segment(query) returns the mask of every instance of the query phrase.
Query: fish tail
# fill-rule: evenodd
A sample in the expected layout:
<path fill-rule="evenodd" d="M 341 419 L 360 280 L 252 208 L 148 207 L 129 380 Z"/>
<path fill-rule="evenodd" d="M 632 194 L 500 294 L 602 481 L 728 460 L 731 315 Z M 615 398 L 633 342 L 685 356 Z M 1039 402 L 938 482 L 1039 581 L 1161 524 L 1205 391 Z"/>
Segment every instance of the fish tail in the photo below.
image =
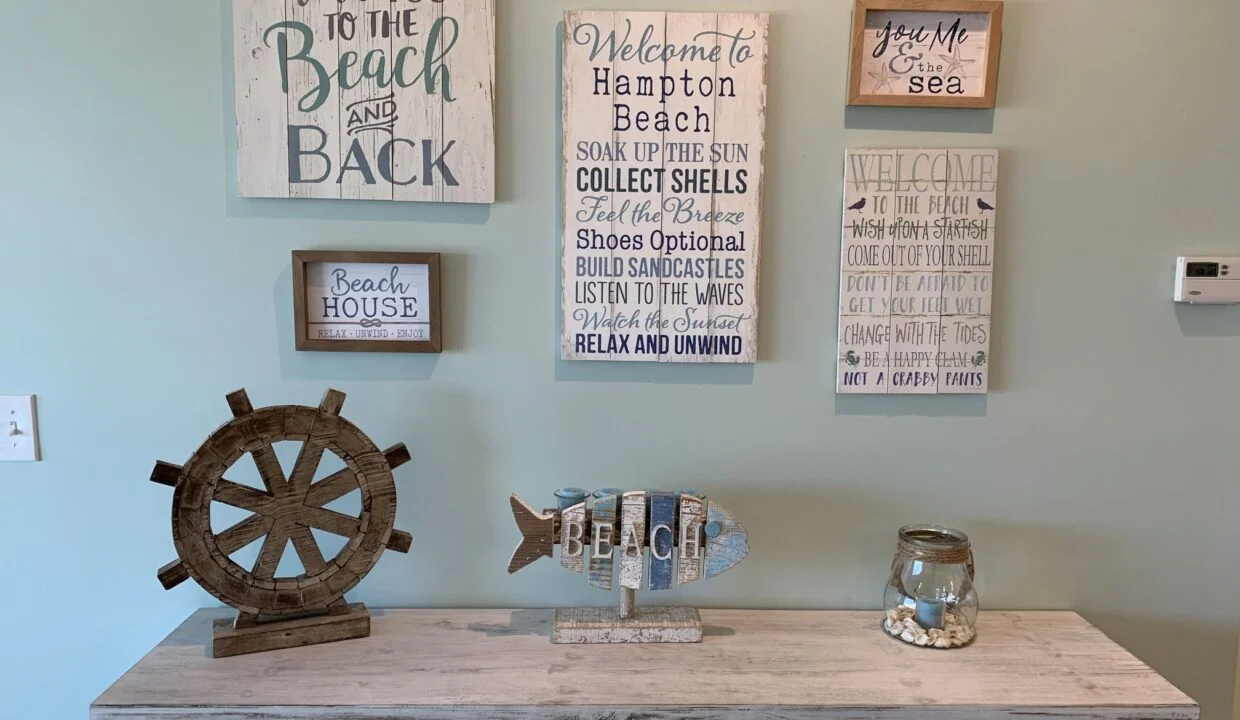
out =
<path fill-rule="evenodd" d="M 514 552 L 508 567 L 508 571 L 511 575 L 542 557 L 553 557 L 555 513 L 541 514 L 522 500 L 514 493 L 510 499 L 515 522 L 522 534 L 523 539 Z"/>

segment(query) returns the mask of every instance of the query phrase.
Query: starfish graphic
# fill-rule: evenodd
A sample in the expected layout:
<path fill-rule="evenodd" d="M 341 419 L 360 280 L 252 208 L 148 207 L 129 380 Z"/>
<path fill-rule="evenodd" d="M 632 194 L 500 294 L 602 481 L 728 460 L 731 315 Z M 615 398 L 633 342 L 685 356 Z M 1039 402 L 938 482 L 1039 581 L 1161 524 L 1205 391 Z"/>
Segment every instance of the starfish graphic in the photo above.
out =
<path fill-rule="evenodd" d="M 882 63 L 878 72 L 868 72 L 867 74 L 876 81 L 873 94 L 878 94 L 884 87 L 890 92 L 895 92 L 891 85 L 892 81 L 898 78 L 889 74 L 887 63 Z"/>
<path fill-rule="evenodd" d="M 944 74 L 948 76 L 958 73 L 963 77 L 968 77 L 964 67 L 965 65 L 975 63 L 976 59 L 963 59 L 960 55 L 960 45 L 956 44 L 951 55 L 939 54 L 939 57 L 949 64 Z"/>

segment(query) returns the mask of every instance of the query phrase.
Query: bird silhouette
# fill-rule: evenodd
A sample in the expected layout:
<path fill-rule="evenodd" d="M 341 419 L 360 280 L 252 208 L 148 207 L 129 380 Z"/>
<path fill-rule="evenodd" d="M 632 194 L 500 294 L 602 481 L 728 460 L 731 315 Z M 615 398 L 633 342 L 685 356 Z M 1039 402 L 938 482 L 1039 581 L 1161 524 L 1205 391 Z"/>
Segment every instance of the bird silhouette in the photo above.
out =
<path fill-rule="evenodd" d="M 996 208 L 979 198 L 977 201 L 977 205 L 979 210 L 986 211 L 992 211 Z"/>
<path fill-rule="evenodd" d="M 860 211 L 865 207 L 867 202 L 866 198 L 862 198 L 862 199 L 852 205 L 848 206 L 847 210 L 855 210 Z"/>

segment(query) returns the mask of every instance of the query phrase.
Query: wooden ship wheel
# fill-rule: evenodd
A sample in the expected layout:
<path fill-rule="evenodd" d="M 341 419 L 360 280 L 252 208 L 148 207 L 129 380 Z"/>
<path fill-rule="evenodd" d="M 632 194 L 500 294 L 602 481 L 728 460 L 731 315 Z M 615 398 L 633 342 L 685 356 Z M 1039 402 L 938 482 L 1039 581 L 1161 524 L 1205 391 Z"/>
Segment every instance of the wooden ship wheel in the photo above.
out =
<path fill-rule="evenodd" d="M 168 590 L 191 578 L 219 600 L 237 610 L 236 620 L 216 620 L 212 655 L 219 657 L 369 636 L 369 614 L 363 604 L 349 605 L 343 598 L 374 567 L 385 548 L 408 553 L 413 537 L 394 529 L 396 498 L 393 470 L 411 459 L 403 443 L 381 452 L 363 432 L 339 415 L 346 395 L 329 389 L 318 407 L 278 406 L 254 409 L 244 389 L 226 397 L 234 417 L 212 434 L 182 467 L 159 461 L 150 480 L 175 488 L 172 505 L 172 535 L 179 559 L 159 569 L 158 579 Z M 242 485 L 223 477 L 246 453 L 253 458 L 264 489 Z M 250 512 L 247 518 L 218 533 L 212 530 L 211 511 L 217 503 Z M 272 446 L 279 441 L 303 442 L 292 471 L 286 477 Z M 348 541 L 334 558 L 325 558 L 311 529 L 343 537 Z M 357 517 L 326 509 L 326 505 L 360 489 L 361 509 Z M 277 577 L 278 567 L 290 542 L 305 571 L 296 577 Z M 346 467 L 320 480 L 313 481 L 325 451 L 334 453 Z M 262 538 L 261 548 L 252 567 L 244 568 L 229 556 Z"/>

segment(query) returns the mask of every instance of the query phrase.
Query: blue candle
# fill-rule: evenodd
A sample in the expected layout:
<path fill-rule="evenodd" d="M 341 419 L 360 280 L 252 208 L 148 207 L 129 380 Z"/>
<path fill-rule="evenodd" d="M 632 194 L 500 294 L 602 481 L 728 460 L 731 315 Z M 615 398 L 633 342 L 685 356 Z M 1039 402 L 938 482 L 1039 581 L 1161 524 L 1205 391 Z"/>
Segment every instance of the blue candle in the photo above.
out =
<path fill-rule="evenodd" d="M 562 488 L 555 492 L 557 503 L 557 507 L 561 512 L 584 501 L 588 495 L 586 490 L 579 488 Z"/>
<path fill-rule="evenodd" d="M 945 603 L 935 600 L 926 600 L 916 599 L 915 605 L 916 622 L 926 629 L 943 629 L 945 625 L 945 615 L 946 607 Z"/>

